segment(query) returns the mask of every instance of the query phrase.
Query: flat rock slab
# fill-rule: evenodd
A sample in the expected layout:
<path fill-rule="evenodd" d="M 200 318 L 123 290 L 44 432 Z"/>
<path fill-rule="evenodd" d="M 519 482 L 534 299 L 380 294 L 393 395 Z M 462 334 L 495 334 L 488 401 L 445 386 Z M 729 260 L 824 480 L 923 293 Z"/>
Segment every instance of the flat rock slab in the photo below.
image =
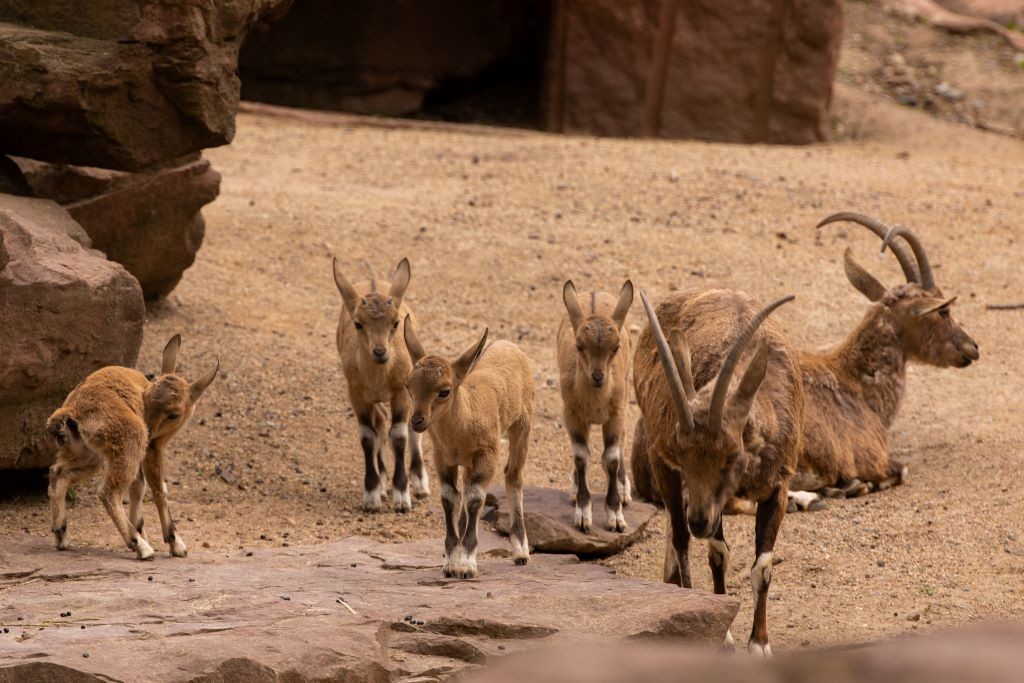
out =
<path fill-rule="evenodd" d="M 690 643 L 719 644 L 738 609 L 734 599 L 616 576 L 605 568 L 566 557 L 534 556 L 526 567 L 515 567 L 492 535 L 483 540 L 479 578 L 462 582 L 441 577 L 441 541 L 388 545 L 357 537 L 313 547 L 194 554 L 179 560 L 161 553 L 154 562 L 139 562 L 123 552 L 84 547 L 59 553 L 42 537 L 0 536 L 0 625 L 11 631 L 0 635 L 0 683 L 17 680 L 86 681 L 343 681 L 443 680 L 502 656 L 531 649 L 654 638 Z"/>
<path fill-rule="evenodd" d="M 526 486 L 524 490 L 524 514 L 529 544 L 534 553 L 574 554 L 583 557 L 602 557 L 616 554 L 640 539 L 648 523 L 659 511 L 654 505 L 635 500 L 623 509 L 628 529 L 622 533 L 608 531 L 603 526 L 606 516 L 603 493 L 592 492 L 593 523 L 591 530 L 585 534 L 573 525 L 574 508 L 568 492 L 549 488 Z M 492 522 L 498 532 L 506 536 L 510 533 L 509 505 L 506 500 L 504 487 L 495 487 L 489 492 L 487 504 L 498 508 L 494 511 L 488 510 L 485 518 Z"/>

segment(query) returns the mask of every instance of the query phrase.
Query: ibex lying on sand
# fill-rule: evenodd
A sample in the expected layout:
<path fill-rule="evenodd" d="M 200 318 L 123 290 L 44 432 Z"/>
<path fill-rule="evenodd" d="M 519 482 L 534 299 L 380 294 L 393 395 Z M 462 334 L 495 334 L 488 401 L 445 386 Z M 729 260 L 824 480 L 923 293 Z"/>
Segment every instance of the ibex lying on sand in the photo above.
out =
<path fill-rule="evenodd" d="M 608 294 L 593 291 L 586 297 L 589 313 L 581 309 L 573 283 L 567 280 L 563 289 L 563 300 L 569 316 L 561 321 L 557 337 L 557 356 L 565 427 L 569 434 L 574 460 L 572 487 L 576 526 L 585 532 L 590 530 L 592 522 L 592 502 L 587 480 L 589 458 L 588 439 L 591 425 L 601 424 L 604 448 L 602 460 L 608 479 L 606 499 L 607 528 L 612 531 L 625 531 L 626 527 L 622 506 L 631 500 L 630 486 L 622 456 L 622 445 L 625 435 L 624 427 L 628 400 L 631 347 L 629 333 L 623 333 L 623 325 L 633 299 L 633 284 L 626 280 L 617 299 Z"/>
<path fill-rule="evenodd" d="M 924 247 L 914 233 L 901 225 L 890 228 L 869 217 L 845 211 L 825 218 L 818 227 L 840 221 L 851 221 L 863 225 L 883 239 L 883 250 L 889 246 L 899 261 L 907 282 L 888 289 L 853 259 L 850 248 L 844 252 L 845 271 L 850 283 L 874 303 L 860 323 L 842 343 L 827 352 L 798 352 L 806 399 L 803 446 L 798 459 L 797 473 L 791 481 L 790 510 L 819 506 L 822 494 L 831 497 L 856 496 L 902 483 L 908 468 L 891 458 L 888 451 L 888 430 L 894 420 L 905 391 L 905 371 L 909 360 L 941 367 L 966 367 L 979 358 L 978 344 L 951 318 L 950 307 L 957 297 L 947 298 L 935 284 L 933 272 Z M 634 485 L 639 496 L 649 498 L 653 495 L 643 423 L 637 423 L 632 458 Z M 912 249 L 909 253 L 897 237 L 903 238 Z M 742 501 L 737 501 L 736 509 L 743 510 Z"/>
<path fill-rule="evenodd" d="M 979 358 L 978 344 L 951 318 L 950 307 L 957 297 L 946 297 L 935 284 L 933 272 L 923 245 L 914 233 L 902 226 L 887 227 L 872 218 L 844 211 L 825 218 L 818 227 L 839 221 L 851 221 L 867 227 L 884 240 L 882 250 L 889 246 L 897 257 L 908 282 L 888 289 L 854 260 L 848 247 L 844 254 L 845 272 L 852 285 L 874 303 L 858 326 L 842 343 L 827 352 L 801 352 L 799 356 L 806 398 L 804 446 L 798 461 L 798 471 L 790 484 L 795 496 L 802 497 L 801 504 L 818 496 L 806 492 L 853 496 L 903 483 L 907 467 L 888 456 L 888 430 L 894 420 L 904 395 L 907 361 L 917 361 L 940 367 L 966 367 Z M 901 236 L 913 250 L 910 254 L 896 238 Z"/>
<path fill-rule="evenodd" d="M 409 434 L 408 423 L 411 404 L 404 384 L 412 366 L 401 327 L 409 312 L 402 300 L 410 280 L 410 266 L 407 258 L 399 262 L 391 283 L 372 279 L 351 285 L 334 259 L 334 280 L 344 302 L 338 323 L 337 345 L 348 387 L 349 397 L 359 425 L 359 435 L 365 461 L 363 509 L 374 513 L 382 507 L 382 494 L 387 475 L 383 455 L 386 416 L 384 406 L 389 404 L 391 413 L 390 443 L 394 454 L 393 503 L 396 512 L 411 511 L 410 480 L 412 492 L 418 499 L 429 495 L 429 481 L 423 464 L 419 434 Z M 407 474 L 405 464 L 405 447 L 408 440 L 411 452 L 411 472 Z"/>
<path fill-rule="evenodd" d="M 507 341 L 495 341 L 488 345 L 486 329 L 480 340 L 454 361 L 426 354 L 413 329 L 410 319 L 405 319 L 405 341 L 415 365 L 407 381 L 413 404 L 412 428 L 417 432 L 429 431 L 439 478 L 446 526 L 444 576 L 449 577 L 472 578 L 476 575 L 477 527 L 487 488 L 498 469 L 501 436 L 507 433 L 509 441 L 509 456 L 504 469 L 507 499 L 511 502 L 511 540 L 515 565 L 526 564 L 529 554 L 523 508 L 523 478 L 535 406 L 533 374 L 528 359 L 516 345 Z M 464 469 L 464 497 L 459 488 L 459 467 Z"/>
<path fill-rule="evenodd" d="M 145 537 L 141 506 L 147 481 L 159 514 L 163 535 L 172 555 L 182 557 L 187 554 L 186 543 L 177 533 L 169 511 L 164 486 L 164 461 L 166 444 L 184 425 L 193 413 L 198 400 L 217 374 L 219 363 L 192 384 L 174 372 L 181 339 L 176 334 L 165 347 L 160 375 L 151 382 L 140 372 L 130 368 L 111 366 L 95 371 L 69 394 L 63 405 L 49 417 L 46 428 L 58 445 L 57 461 L 50 469 L 49 497 L 52 515 L 52 527 L 58 550 L 68 549 L 66 498 L 69 487 L 87 480 L 104 467 L 104 479 L 99 497 L 129 549 L 135 551 L 140 559 L 151 559 L 155 552 Z M 130 496 L 129 516 L 125 516 L 122 501 L 126 488 Z"/>
<path fill-rule="evenodd" d="M 755 655 L 771 655 L 766 622 L 767 592 L 771 581 L 773 549 L 787 506 L 788 481 L 795 469 L 803 428 L 804 401 L 797 354 L 772 324 L 761 324 L 775 308 L 793 299 L 787 296 L 759 310 L 754 300 L 745 294 L 726 290 L 680 293 L 661 303 L 656 314 L 642 291 L 641 295 L 650 323 L 639 336 L 634 367 L 634 382 L 646 434 L 653 477 L 670 518 L 664 570 L 665 581 L 691 588 L 688 554 L 690 535 L 709 540 L 709 558 L 715 593 L 724 595 L 729 552 L 722 526 L 722 510 L 734 495 L 757 501 L 756 560 L 749 574 L 756 604 L 748 650 Z M 738 383 L 732 381 L 742 360 L 746 363 Z M 661 328 L 668 330 L 671 346 Z"/>

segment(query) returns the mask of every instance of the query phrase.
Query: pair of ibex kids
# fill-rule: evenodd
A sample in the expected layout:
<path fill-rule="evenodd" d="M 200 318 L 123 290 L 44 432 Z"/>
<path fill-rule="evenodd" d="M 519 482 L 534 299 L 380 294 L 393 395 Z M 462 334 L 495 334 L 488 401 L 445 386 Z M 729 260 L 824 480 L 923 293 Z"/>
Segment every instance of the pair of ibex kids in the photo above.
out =
<path fill-rule="evenodd" d="M 756 560 L 750 573 L 756 604 L 749 651 L 769 656 L 766 610 L 774 544 L 787 507 L 808 508 L 824 496 L 853 496 L 901 483 L 907 470 L 887 455 L 887 433 L 902 399 L 907 361 L 963 368 L 979 357 L 977 344 L 951 319 L 949 299 L 937 288 L 925 250 L 913 232 L 854 213 L 838 213 L 820 222 L 854 221 L 875 232 L 898 259 L 908 282 L 888 289 L 845 253 L 846 276 L 874 304 L 847 340 L 828 352 L 797 352 L 767 316 L 791 296 L 762 307 L 749 295 L 725 289 L 672 294 L 655 309 L 641 292 L 649 324 L 638 337 L 632 378 L 642 416 L 635 429 L 632 469 L 638 496 L 661 499 L 669 514 L 664 580 L 690 588 L 688 549 L 690 534 L 707 539 L 715 593 L 724 593 L 729 554 L 720 518 L 726 509 L 755 509 Z M 425 353 L 403 298 L 410 279 L 410 264 L 403 258 L 390 283 L 372 279 L 351 285 L 334 262 L 334 278 L 344 301 L 336 337 L 365 459 L 364 509 L 379 511 L 387 478 L 383 456 L 387 403 L 392 417 L 388 435 L 396 463 L 391 485 L 395 510 L 410 511 L 413 498 L 430 495 L 418 435 L 430 433 L 446 518 L 444 575 L 467 578 L 476 575 L 477 526 L 486 491 L 498 468 L 501 437 L 509 436 L 509 455 L 504 472 L 511 513 L 511 540 L 515 564 L 526 564 L 529 554 L 522 504 L 523 472 L 534 411 L 534 382 L 528 358 L 514 343 L 481 339 L 455 360 Z M 58 548 L 66 547 L 64 499 L 68 486 L 94 473 L 105 459 L 108 473 L 100 496 L 129 546 L 143 558 L 153 555 L 142 533 L 140 502 L 148 480 L 172 554 L 185 553 L 168 514 L 162 486 L 163 447 L 191 413 L 196 400 L 216 374 L 216 367 L 192 385 L 173 373 L 177 336 L 164 351 L 163 374 L 152 381 L 126 368 L 105 368 L 87 378 L 50 419 L 49 428 L 62 447 L 51 473 L 51 497 Z M 631 340 L 623 328 L 634 290 L 628 280 L 617 297 L 595 292 L 580 301 L 571 281 L 562 290 L 567 313 L 557 337 L 564 419 L 574 458 L 572 481 L 576 525 L 586 532 L 593 524 L 587 476 L 589 427 L 599 423 L 603 432 L 603 462 L 609 482 L 605 501 L 608 530 L 624 531 L 623 506 L 632 495 L 622 458 Z M 125 520 L 120 497 L 130 484 L 131 520 Z M 404 466 L 407 441 L 411 451 L 411 473 Z"/>

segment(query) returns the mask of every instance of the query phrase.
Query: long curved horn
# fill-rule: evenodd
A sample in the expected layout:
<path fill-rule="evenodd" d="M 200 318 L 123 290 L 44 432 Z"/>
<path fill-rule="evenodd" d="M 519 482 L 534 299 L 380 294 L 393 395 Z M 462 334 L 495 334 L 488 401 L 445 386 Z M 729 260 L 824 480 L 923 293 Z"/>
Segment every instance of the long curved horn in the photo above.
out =
<path fill-rule="evenodd" d="M 736 338 L 720 370 L 712 395 L 709 411 L 709 428 L 712 433 L 719 433 L 722 428 L 726 398 L 733 373 L 743 351 L 765 319 L 778 307 L 795 299 L 795 295 L 790 295 L 779 299 L 764 307 L 749 321 Z"/>
<path fill-rule="evenodd" d="M 644 291 L 641 290 L 640 295 L 651 326 L 651 331 L 655 341 L 663 368 L 676 409 L 680 425 L 686 433 L 692 433 L 694 424 L 691 410 L 670 349 L 660 325 L 659 321 Z"/>
<path fill-rule="evenodd" d="M 881 250 L 883 254 L 887 247 L 896 247 L 891 241 L 897 236 L 902 236 L 910 246 L 916 258 L 921 277 L 919 281 L 924 289 L 929 290 L 934 287 L 934 277 L 931 265 L 923 245 L 917 236 L 907 227 L 897 224 L 889 229 L 884 237 Z"/>
<path fill-rule="evenodd" d="M 888 227 L 879 221 L 868 216 L 853 212 L 840 212 L 831 215 L 819 222 L 816 227 L 820 228 L 825 225 L 836 222 L 845 221 L 855 222 L 869 229 L 884 240 L 889 231 Z M 890 245 L 900 264 L 907 281 L 920 283 L 921 279 L 913 257 L 900 243 Z"/>

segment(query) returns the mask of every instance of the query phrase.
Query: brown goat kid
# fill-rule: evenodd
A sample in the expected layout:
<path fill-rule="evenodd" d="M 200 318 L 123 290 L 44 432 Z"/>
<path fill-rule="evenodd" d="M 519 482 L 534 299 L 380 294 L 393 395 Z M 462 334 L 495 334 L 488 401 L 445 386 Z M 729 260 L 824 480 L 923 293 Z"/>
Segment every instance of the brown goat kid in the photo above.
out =
<path fill-rule="evenodd" d="M 68 549 L 66 496 L 70 487 L 89 479 L 104 467 L 104 478 L 99 497 L 129 549 L 135 551 L 139 559 L 151 559 L 155 552 L 145 536 L 141 506 L 147 481 L 159 514 L 164 540 L 169 544 L 171 554 L 180 557 L 187 555 L 186 543 L 176 531 L 168 508 L 164 484 L 165 446 L 190 418 L 201 395 L 217 375 L 219 363 L 192 384 L 175 372 L 180 335 L 175 335 L 164 347 L 161 374 L 150 381 L 138 370 L 114 366 L 103 368 L 91 374 L 69 394 L 63 405 L 49 417 L 46 428 L 59 447 L 56 463 L 50 469 L 49 497 L 52 515 L 52 527 L 58 551 Z M 122 503 L 126 489 L 129 494 L 130 508 L 126 518 Z"/>
<path fill-rule="evenodd" d="M 844 211 L 825 218 L 818 227 L 841 221 L 852 221 L 868 228 L 883 240 L 882 252 L 889 246 L 900 262 L 907 283 L 888 288 L 855 261 L 849 248 L 844 253 L 845 272 L 851 284 L 873 303 L 862 321 L 842 343 L 827 352 L 801 352 L 799 356 L 806 398 L 804 447 L 798 461 L 798 471 L 791 484 L 795 506 L 804 507 L 824 494 L 830 496 L 853 496 L 903 483 L 908 468 L 891 458 L 888 451 L 888 431 L 895 418 L 905 391 L 907 362 L 915 361 L 939 367 L 967 367 L 980 356 L 976 342 L 955 322 L 949 310 L 956 297 L 948 297 L 936 286 L 933 271 L 923 245 L 914 233 L 902 226 L 888 227 L 867 216 Z M 911 247 L 909 253 L 896 238 L 900 237 Z"/>
<path fill-rule="evenodd" d="M 729 552 L 722 525 L 722 511 L 734 495 L 756 500 L 755 559 L 750 578 L 756 604 L 748 649 L 753 655 L 771 656 L 766 620 L 767 592 L 771 582 L 773 549 L 786 509 L 788 482 L 795 468 L 803 430 L 803 392 L 796 354 L 782 334 L 764 320 L 775 308 L 793 299 L 789 296 L 760 309 L 750 296 L 725 289 L 677 294 L 660 304 L 656 313 L 642 291 L 641 295 L 650 323 L 639 336 L 634 365 L 634 382 L 650 456 L 648 464 L 670 519 L 666 548 L 664 580 L 688 588 L 692 586 L 688 558 L 690 535 L 709 540 L 708 556 L 716 594 L 724 594 Z M 731 631 L 725 641 L 731 646 Z M 744 361 L 743 373 L 736 372 Z"/>
<path fill-rule="evenodd" d="M 487 488 L 498 470 L 501 436 L 508 434 L 509 454 L 504 471 L 507 498 L 511 503 L 511 543 L 515 565 L 527 564 L 529 554 L 523 507 L 523 478 L 535 405 L 533 373 L 528 359 L 516 345 L 507 341 L 488 342 L 486 329 L 480 340 L 455 360 L 426 354 L 407 317 L 403 334 L 415 365 L 407 380 L 413 404 L 412 428 L 417 432 L 429 431 L 440 483 L 446 530 L 443 573 L 447 577 L 473 578 L 477 573 L 477 527 Z M 463 469 L 464 492 L 459 491 L 459 467 Z"/>
<path fill-rule="evenodd" d="M 409 261 L 403 258 L 397 267 L 391 283 L 374 279 L 351 284 L 347 281 L 335 258 L 333 268 L 335 281 L 344 303 L 338 322 L 337 345 L 347 383 L 350 400 L 359 425 L 359 435 L 365 463 L 363 509 L 372 512 L 380 511 L 387 474 L 383 456 L 386 415 L 384 405 L 390 406 L 391 426 L 388 434 L 395 461 L 392 489 L 394 510 L 407 513 L 413 507 L 410 492 L 418 498 L 429 496 L 429 483 L 423 462 L 419 434 L 409 434 L 408 425 L 411 405 L 405 382 L 412 366 L 401 326 L 410 312 L 402 301 L 411 277 Z M 405 453 L 407 440 L 411 451 L 410 473 L 406 472 Z"/>
<path fill-rule="evenodd" d="M 592 502 L 587 480 L 589 457 L 588 437 L 592 425 L 601 425 L 604 446 L 602 461 L 608 480 L 605 504 L 607 512 L 606 529 L 621 532 L 627 529 L 622 505 L 631 501 L 630 485 L 622 458 L 625 420 L 628 402 L 631 349 L 629 333 L 623 333 L 623 326 L 633 299 L 633 284 L 627 280 L 623 285 L 617 298 L 605 293 L 593 292 L 588 296 L 588 314 L 581 309 L 573 283 L 567 280 L 563 289 L 563 301 L 569 315 L 561 321 L 557 337 L 557 355 L 565 427 L 569 435 L 574 461 L 572 480 L 572 496 L 575 507 L 574 523 L 581 531 L 588 532 L 592 524 Z"/>

